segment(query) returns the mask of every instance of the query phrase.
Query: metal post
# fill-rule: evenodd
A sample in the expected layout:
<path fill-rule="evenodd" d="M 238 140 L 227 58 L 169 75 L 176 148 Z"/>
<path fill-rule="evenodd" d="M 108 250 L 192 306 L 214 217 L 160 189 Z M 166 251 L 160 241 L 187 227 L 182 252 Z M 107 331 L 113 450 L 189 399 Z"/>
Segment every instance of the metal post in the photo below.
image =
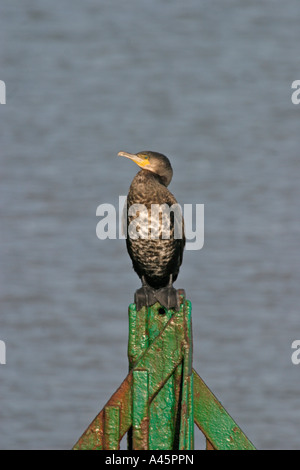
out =
<path fill-rule="evenodd" d="M 180 311 L 166 310 L 158 303 L 148 308 L 144 307 L 138 312 L 134 303 L 129 306 L 129 338 L 128 345 L 129 373 L 118 389 L 88 427 L 74 447 L 75 450 L 112 450 L 119 449 L 120 442 L 124 435 L 128 433 L 128 448 L 134 450 L 156 449 L 161 450 L 193 450 L 194 440 L 194 422 L 200 429 L 206 438 L 206 450 L 249 450 L 255 448 L 200 377 L 192 368 L 192 346 L 191 303 L 185 299 L 184 292 L 180 291 Z"/>
<path fill-rule="evenodd" d="M 131 304 L 129 308 L 129 337 L 128 346 L 129 368 L 134 371 L 140 371 L 140 360 L 148 349 L 156 340 L 160 341 L 160 336 L 168 324 L 173 322 L 176 326 L 168 336 L 166 341 L 162 341 L 158 350 L 158 355 L 151 356 L 145 368 L 147 380 L 151 381 L 154 375 L 159 374 L 160 387 L 158 391 L 149 402 L 147 428 L 144 427 L 144 440 L 134 438 L 135 431 L 129 436 L 128 448 L 138 449 L 145 448 L 145 442 L 151 450 L 189 449 L 193 448 L 193 420 L 192 363 L 191 309 L 189 302 L 185 301 L 183 292 L 181 292 L 181 307 L 179 312 L 165 309 L 158 302 L 150 307 L 144 307 L 137 313 L 135 304 Z M 135 406 L 135 396 L 142 400 L 145 393 L 145 384 L 137 381 L 138 385 L 134 385 L 133 410 Z M 139 386 L 140 390 L 135 389 Z"/>

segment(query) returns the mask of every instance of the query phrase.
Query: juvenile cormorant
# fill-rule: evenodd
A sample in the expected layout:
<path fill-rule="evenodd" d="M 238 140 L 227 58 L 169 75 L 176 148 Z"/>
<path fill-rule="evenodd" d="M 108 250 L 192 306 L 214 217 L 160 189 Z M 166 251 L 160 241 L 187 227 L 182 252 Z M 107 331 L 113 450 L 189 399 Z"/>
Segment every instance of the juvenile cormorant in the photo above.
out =
<path fill-rule="evenodd" d="M 127 207 L 126 222 L 128 231 L 126 241 L 127 249 L 133 264 L 133 268 L 141 279 L 143 287 L 135 292 L 135 301 L 138 310 L 145 305 L 152 305 L 157 301 L 166 308 L 179 308 L 177 292 L 172 285 L 177 278 L 182 260 L 185 241 L 183 220 L 180 207 L 172 193 L 167 188 L 172 178 L 173 172 L 171 165 L 167 157 L 157 152 L 143 151 L 136 154 L 132 154 L 122 151 L 117 155 L 128 158 L 135 162 L 141 169 L 134 178 L 131 184 L 127 198 Z"/>

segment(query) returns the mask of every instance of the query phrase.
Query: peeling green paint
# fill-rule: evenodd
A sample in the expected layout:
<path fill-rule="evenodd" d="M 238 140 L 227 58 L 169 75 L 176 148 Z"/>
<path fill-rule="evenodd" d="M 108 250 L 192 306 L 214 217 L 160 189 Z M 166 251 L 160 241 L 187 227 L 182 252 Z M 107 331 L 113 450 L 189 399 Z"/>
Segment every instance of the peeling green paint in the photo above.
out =
<path fill-rule="evenodd" d="M 134 303 L 129 306 L 129 330 L 128 347 L 129 373 L 118 389 L 109 400 L 103 410 L 99 413 L 74 446 L 74 450 L 101 449 L 118 449 L 120 440 L 128 432 L 128 448 L 136 450 L 148 449 L 185 450 L 194 449 L 194 423 L 200 428 L 207 440 L 207 449 L 228 450 L 245 450 L 255 448 L 196 372 L 192 368 L 192 336 L 191 305 L 181 290 L 181 303 L 179 311 L 167 310 L 158 304 L 137 311 Z"/>

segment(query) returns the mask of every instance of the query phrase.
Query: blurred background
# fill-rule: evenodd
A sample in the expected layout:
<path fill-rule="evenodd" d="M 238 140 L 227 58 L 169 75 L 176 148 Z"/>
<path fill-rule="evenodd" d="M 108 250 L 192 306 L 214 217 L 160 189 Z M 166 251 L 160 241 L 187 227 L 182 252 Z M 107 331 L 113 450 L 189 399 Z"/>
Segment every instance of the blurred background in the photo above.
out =
<path fill-rule="evenodd" d="M 204 0 L 169 1 L 155 0 L 26 0 L 12 1 L 1 4 L 0 31 L 0 77 L 7 85 L 6 105 L 0 106 L 1 198 L 1 288 L 0 339 L 6 342 L 7 363 L 0 366 L 0 449 L 70 449 L 127 375 L 128 307 L 140 283 L 131 266 L 124 240 L 99 240 L 96 235 L 96 208 L 103 203 L 118 204 L 119 195 L 125 195 L 138 168 L 131 162 L 117 157 L 118 151 L 154 150 L 168 155 L 175 173 L 170 188 L 180 203 L 196 203 L 205 205 L 205 242 L 201 251 L 186 251 L 176 288 L 184 288 L 193 305 L 194 368 L 258 449 L 300 449 L 300 365 L 293 365 L 291 343 L 300 337 L 299 292 L 300 187 L 299 132 L 300 107 L 291 103 L 291 83 L 300 78 L 299 55 L 299 0 L 280 1 Z M 197 432 L 196 443 L 199 448 L 203 443 Z"/>

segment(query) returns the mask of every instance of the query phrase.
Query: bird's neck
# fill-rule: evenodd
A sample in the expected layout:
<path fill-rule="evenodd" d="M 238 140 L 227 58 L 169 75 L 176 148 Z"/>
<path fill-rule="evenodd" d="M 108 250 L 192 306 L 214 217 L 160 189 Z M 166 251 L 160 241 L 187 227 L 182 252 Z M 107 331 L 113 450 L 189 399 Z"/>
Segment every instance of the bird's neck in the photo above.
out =
<path fill-rule="evenodd" d="M 151 172 L 146 170 L 142 170 L 137 173 L 132 182 L 130 188 L 128 196 L 128 200 L 130 204 L 139 203 L 147 205 L 149 204 L 160 203 L 159 194 L 166 191 L 166 187 L 162 182 L 160 176 Z"/>
<path fill-rule="evenodd" d="M 150 170 L 143 169 L 135 176 L 138 176 L 143 180 L 147 183 L 148 183 L 151 181 L 155 182 L 156 184 L 158 183 L 166 187 L 168 186 L 168 182 L 166 177 L 159 175 Z"/>

